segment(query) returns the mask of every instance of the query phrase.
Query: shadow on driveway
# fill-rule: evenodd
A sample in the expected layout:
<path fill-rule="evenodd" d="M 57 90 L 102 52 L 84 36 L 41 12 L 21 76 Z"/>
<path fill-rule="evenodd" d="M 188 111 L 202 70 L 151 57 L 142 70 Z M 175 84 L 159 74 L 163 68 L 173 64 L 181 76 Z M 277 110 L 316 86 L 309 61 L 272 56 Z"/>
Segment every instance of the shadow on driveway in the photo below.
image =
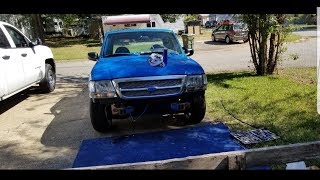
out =
<path fill-rule="evenodd" d="M 86 84 L 82 84 L 82 90 L 76 94 L 64 97 L 50 109 L 51 113 L 54 115 L 54 118 L 45 130 L 41 138 L 41 143 L 46 146 L 61 147 L 65 147 L 77 149 L 81 145 L 82 140 L 101 137 L 106 137 L 126 135 L 137 133 L 156 131 L 168 129 L 174 129 L 187 126 L 179 117 L 175 119 L 169 118 L 163 118 L 159 115 L 151 114 L 153 115 L 145 115 L 135 123 L 135 127 L 133 130 L 132 122 L 127 119 L 117 119 L 113 120 L 113 126 L 110 132 L 104 134 L 96 132 L 93 128 L 90 122 L 88 88 Z M 86 82 L 84 79 L 80 79 L 76 77 L 63 78 L 70 84 L 74 83 L 74 86 L 79 86 L 79 81 Z"/>

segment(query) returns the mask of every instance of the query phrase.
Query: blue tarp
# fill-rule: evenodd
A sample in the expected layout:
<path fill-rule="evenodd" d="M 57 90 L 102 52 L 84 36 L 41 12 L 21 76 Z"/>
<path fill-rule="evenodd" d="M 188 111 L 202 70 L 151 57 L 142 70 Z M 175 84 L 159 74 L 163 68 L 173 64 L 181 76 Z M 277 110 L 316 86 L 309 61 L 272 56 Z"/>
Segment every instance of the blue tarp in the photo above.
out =
<path fill-rule="evenodd" d="M 206 154 L 240 150 L 246 149 L 242 146 L 230 135 L 228 127 L 222 123 L 217 124 L 209 124 L 180 129 L 168 130 L 157 132 L 137 134 L 125 137 L 112 137 L 92 139 L 84 140 L 81 145 L 78 153 L 74 162 L 73 167 L 81 167 L 105 165 L 128 163 L 151 161 L 161 160 Z"/>

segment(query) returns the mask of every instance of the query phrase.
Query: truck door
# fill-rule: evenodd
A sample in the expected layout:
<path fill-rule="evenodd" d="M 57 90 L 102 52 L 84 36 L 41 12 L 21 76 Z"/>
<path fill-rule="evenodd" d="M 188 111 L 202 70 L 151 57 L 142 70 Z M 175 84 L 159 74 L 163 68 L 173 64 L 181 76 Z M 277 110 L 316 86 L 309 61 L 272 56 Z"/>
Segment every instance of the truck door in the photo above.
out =
<path fill-rule="evenodd" d="M 11 39 L 7 38 L 9 35 L 1 25 L 0 27 L 0 79 L 1 79 L 0 83 L 0 87 L 1 91 L 0 90 L 1 97 L 8 95 L 24 87 L 25 83 L 23 67 L 22 61 L 20 57 L 17 53 L 14 45 Z"/>
<path fill-rule="evenodd" d="M 25 80 L 26 86 L 31 84 L 35 82 L 39 79 L 40 75 L 40 65 L 41 63 L 39 58 L 41 57 L 36 54 L 35 48 L 30 47 L 29 44 L 30 42 L 23 34 L 13 27 L 5 25 L 4 25 L 12 40 L 15 45 L 16 49 L 17 56 L 21 59 L 23 65 L 23 69 Z"/>
<path fill-rule="evenodd" d="M 7 48 L 11 48 L 11 47 L 8 41 L 1 28 L 0 26 L 0 29 L 0 63 L 0 101 L 2 97 L 7 94 L 7 84 L 6 75 L 5 71 L 6 71 L 5 63 L 4 61 L 9 57 L 6 57 L 5 49 Z"/>

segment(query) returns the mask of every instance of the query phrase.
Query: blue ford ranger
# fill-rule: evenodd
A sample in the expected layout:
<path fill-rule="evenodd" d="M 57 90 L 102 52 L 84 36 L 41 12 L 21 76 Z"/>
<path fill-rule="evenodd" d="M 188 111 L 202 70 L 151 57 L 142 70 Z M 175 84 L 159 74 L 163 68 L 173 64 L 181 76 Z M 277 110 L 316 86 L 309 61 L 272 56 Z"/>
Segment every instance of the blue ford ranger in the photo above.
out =
<path fill-rule="evenodd" d="M 101 49 L 100 54 L 93 52 L 88 53 L 89 60 L 97 61 L 91 72 L 89 80 L 90 112 L 91 122 L 95 130 L 101 132 L 106 132 L 112 126 L 112 119 L 130 118 L 133 119 L 140 116 L 145 113 L 156 112 L 163 114 L 183 114 L 187 122 L 193 124 L 199 123 L 204 117 L 206 111 L 205 92 L 207 84 L 207 79 L 203 68 L 195 61 L 189 57 L 193 54 L 193 50 L 182 47 L 173 31 L 164 29 L 158 29 L 150 28 L 148 29 L 140 29 L 122 30 L 107 32 Z"/>

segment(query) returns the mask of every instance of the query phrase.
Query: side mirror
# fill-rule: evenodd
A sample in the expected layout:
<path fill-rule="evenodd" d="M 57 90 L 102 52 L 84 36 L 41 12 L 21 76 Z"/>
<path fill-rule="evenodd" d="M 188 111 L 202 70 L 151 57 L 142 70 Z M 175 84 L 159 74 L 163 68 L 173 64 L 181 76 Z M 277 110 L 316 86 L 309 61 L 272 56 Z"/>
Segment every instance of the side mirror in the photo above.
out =
<path fill-rule="evenodd" d="M 42 45 L 43 44 L 40 38 L 38 38 L 29 43 L 29 47 L 33 47 L 37 45 Z"/>
<path fill-rule="evenodd" d="M 98 57 L 98 54 L 95 52 L 89 52 L 88 55 L 88 59 L 93 61 L 97 61 Z"/>
<path fill-rule="evenodd" d="M 29 45 L 30 48 L 32 48 L 36 45 L 32 42 L 30 42 Z"/>
<path fill-rule="evenodd" d="M 192 49 L 187 48 L 183 47 L 184 50 L 186 55 L 188 56 L 192 56 L 194 54 L 194 50 Z"/>
<path fill-rule="evenodd" d="M 39 38 L 37 38 L 36 41 L 36 45 L 42 45 L 43 44 L 41 39 Z"/>

